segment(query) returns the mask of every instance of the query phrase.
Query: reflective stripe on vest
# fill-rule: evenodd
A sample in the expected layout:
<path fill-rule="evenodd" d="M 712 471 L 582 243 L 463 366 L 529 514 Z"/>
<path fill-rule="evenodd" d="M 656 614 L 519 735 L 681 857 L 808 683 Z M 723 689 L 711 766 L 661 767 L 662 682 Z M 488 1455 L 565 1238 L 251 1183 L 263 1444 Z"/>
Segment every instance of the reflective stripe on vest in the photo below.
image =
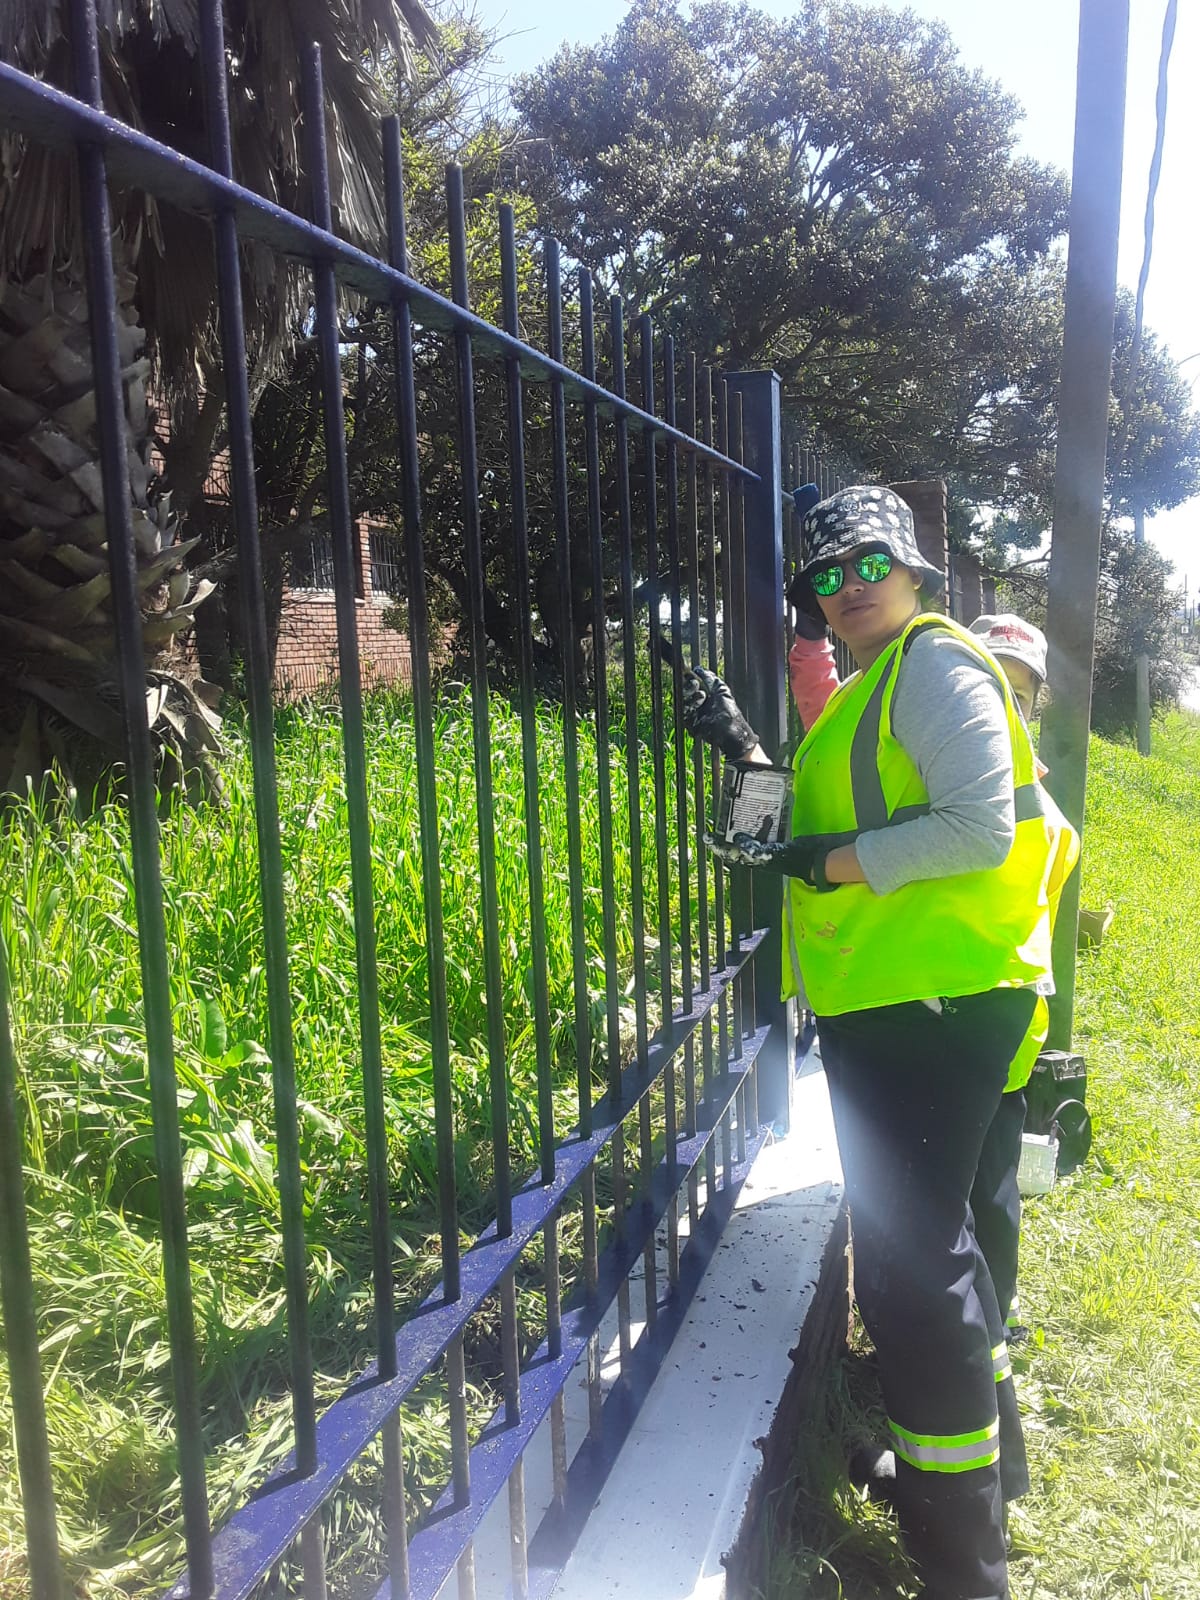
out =
<path fill-rule="evenodd" d="M 1036 999 L 1034 1014 L 1029 1028 L 1010 1066 L 1004 1093 L 1010 1093 L 1024 1088 L 1027 1083 L 1048 1036 L 1049 1028 L 1049 1011 L 1047 999 L 1039 994 Z"/>
<path fill-rule="evenodd" d="M 993 1366 L 995 1381 L 998 1384 L 1012 1377 L 1012 1369 L 1009 1357 L 1007 1343 L 1003 1341 L 992 1349 Z"/>
<path fill-rule="evenodd" d="M 877 760 L 877 747 L 884 704 L 892 678 L 886 673 L 879 678 L 856 729 L 850 752 L 851 779 L 857 827 L 861 831 L 872 831 L 928 813 L 928 802 L 888 809 Z M 1017 785 L 1014 795 L 1015 820 L 1018 824 L 1046 814 L 1045 796 L 1039 783 L 1034 781 Z M 900 654 L 904 654 L 915 638 L 935 625 L 927 619 L 904 634 Z M 993 673 L 1003 694 L 1008 683 L 1002 669 L 994 666 Z"/>
<path fill-rule="evenodd" d="M 998 1418 L 985 1428 L 957 1435 L 924 1435 L 911 1432 L 889 1418 L 889 1427 L 895 1453 L 918 1470 L 943 1473 L 959 1473 L 992 1465 L 999 1459 L 999 1423 Z"/>
<path fill-rule="evenodd" d="M 1080 842 L 1077 833 L 1049 795 L 1038 784 L 1037 789 L 1042 798 L 1050 842 L 1045 892 L 1052 934 L 1064 885 L 1079 858 Z M 1045 997 L 1039 993 L 1030 1027 L 1010 1066 L 1005 1092 L 1012 1092 L 1026 1085 L 1048 1036 L 1049 1026 L 1049 1010 Z"/>
<path fill-rule="evenodd" d="M 971 634 L 946 618 L 922 615 L 913 620 L 865 673 L 856 673 L 838 688 L 801 744 L 795 762 L 792 834 L 876 831 L 929 813 L 929 798 L 918 770 L 891 730 L 891 705 L 906 646 L 920 633 L 936 626 L 952 633 L 995 679 L 1003 698 L 1013 752 L 1015 835 L 1007 859 L 996 868 L 906 884 L 886 895 L 877 895 L 865 884 L 843 884 L 826 893 L 789 879 L 783 982 L 784 997 L 803 992 L 818 1017 L 937 996 L 948 998 L 1004 986 L 1024 986 L 1044 978 L 1050 971 L 1049 921 L 1045 893 L 1049 846 L 1044 794 L 1036 783 L 1032 745 L 1002 670 Z"/>

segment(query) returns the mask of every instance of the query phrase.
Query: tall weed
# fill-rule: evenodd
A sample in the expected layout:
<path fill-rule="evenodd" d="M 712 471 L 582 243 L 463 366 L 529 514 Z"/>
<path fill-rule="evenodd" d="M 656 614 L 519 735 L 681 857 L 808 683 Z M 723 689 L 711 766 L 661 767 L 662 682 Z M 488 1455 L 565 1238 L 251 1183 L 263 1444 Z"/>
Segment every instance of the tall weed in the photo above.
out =
<path fill-rule="evenodd" d="M 158 1202 L 127 818 L 114 804 L 78 816 L 64 800 L 17 807 L 0 836 L 0 928 L 9 952 L 27 1142 L 31 1229 L 59 1506 L 68 1565 L 82 1592 L 102 1600 L 157 1584 L 182 1556 L 157 1218 Z M 256 842 L 248 742 L 231 729 L 226 809 L 176 810 L 162 824 L 162 869 L 203 1407 L 208 1437 L 213 1518 L 220 1519 L 290 1444 L 288 1377 Z M 277 712 L 277 754 L 314 1353 L 323 1403 L 372 1356 L 370 1262 L 353 901 L 338 713 L 309 703 Z M 409 1305 L 439 1276 L 432 1070 L 414 733 L 408 701 L 384 693 L 368 702 L 367 733 L 389 1163 L 398 1295 Z M 491 1216 L 490 1085 L 487 1066 L 477 819 L 469 697 L 450 688 L 440 708 L 435 737 L 460 1218 L 466 1240 Z M 491 709 L 508 1109 L 516 1172 L 531 1170 L 537 1151 L 528 865 L 519 716 L 499 697 Z M 575 1058 L 562 713 L 541 707 L 538 736 L 557 1137 L 573 1123 Z M 593 1010 L 600 1014 L 605 983 L 594 728 L 579 723 L 588 981 Z M 405 1410 L 405 1450 L 415 1505 L 438 1485 L 445 1463 L 444 1389 L 434 1375 Z M 341 1532 L 368 1551 L 379 1517 L 369 1457 L 330 1513 Z M 623 748 L 612 746 L 613 837 L 618 908 L 630 903 L 629 811 Z M 0 1594 L 22 1564 L 15 1470 L 0 1491 Z M 619 914 L 617 981 L 629 1024 L 634 930 Z M 0 1443 L 12 1465 L 11 1404 L 0 1367 Z M 642 760 L 643 830 L 652 842 L 654 800 L 651 764 Z M 644 871 L 648 928 L 657 926 L 653 849 Z M 529 1306 L 528 1337 L 537 1337 L 537 1307 Z M 482 1419 L 490 1402 L 476 1392 L 473 1411 Z"/>

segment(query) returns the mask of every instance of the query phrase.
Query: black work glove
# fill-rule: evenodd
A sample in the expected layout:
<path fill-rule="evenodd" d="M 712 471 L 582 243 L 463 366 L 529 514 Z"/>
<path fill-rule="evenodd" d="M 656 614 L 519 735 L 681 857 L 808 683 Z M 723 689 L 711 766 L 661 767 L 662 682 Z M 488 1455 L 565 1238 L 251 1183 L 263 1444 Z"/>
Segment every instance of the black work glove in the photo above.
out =
<path fill-rule="evenodd" d="M 759 744 L 759 739 L 740 710 L 727 684 L 717 675 L 702 667 L 684 669 L 681 715 L 684 727 L 695 737 L 716 745 L 727 759 L 740 760 Z"/>
<path fill-rule="evenodd" d="M 816 483 L 809 482 L 795 488 L 792 492 L 792 500 L 796 515 L 802 520 L 819 502 L 822 498 L 820 488 Z"/>
<path fill-rule="evenodd" d="M 802 581 L 797 571 L 787 592 L 787 600 L 796 612 L 795 634 L 804 640 L 816 641 L 826 637 L 827 626 L 809 586 Z M 792 498 L 796 513 L 801 520 L 821 500 L 821 492 L 817 484 L 809 482 L 792 490 Z"/>
<path fill-rule="evenodd" d="M 819 641 L 827 638 L 828 628 L 823 616 L 814 614 L 797 603 L 796 607 L 794 632 L 797 637 L 807 641 Z"/>
<path fill-rule="evenodd" d="M 822 892 L 838 887 L 827 880 L 824 870 L 825 859 L 832 849 L 851 840 L 853 835 L 822 834 L 796 837 L 782 842 L 761 842 L 748 833 L 736 833 L 732 841 L 719 840 L 706 833 L 705 844 L 726 866 L 743 866 L 768 870 L 799 879 Z"/>

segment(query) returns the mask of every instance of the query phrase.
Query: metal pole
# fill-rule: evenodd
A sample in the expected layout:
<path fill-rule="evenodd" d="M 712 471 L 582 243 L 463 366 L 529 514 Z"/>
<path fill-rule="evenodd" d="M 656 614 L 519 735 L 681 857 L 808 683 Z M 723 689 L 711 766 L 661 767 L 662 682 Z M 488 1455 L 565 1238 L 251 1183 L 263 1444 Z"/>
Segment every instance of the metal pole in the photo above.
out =
<path fill-rule="evenodd" d="M 744 485 L 745 643 L 746 682 L 736 692 L 767 753 L 773 755 L 787 735 L 785 662 L 787 649 L 783 579 L 781 383 L 774 371 L 727 374 L 730 395 L 741 394 L 745 464 L 758 474 L 758 482 Z M 789 1116 L 789 1086 L 794 1063 L 794 1005 L 779 998 L 781 981 L 782 880 L 760 873 L 753 883 L 753 924 L 772 930 L 755 960 L 755 1026 L 769 1025 L 772 1032 L 757 1061 L 761 1120 L 787 1131 Z"/>
<path fill-rule="evenodd" d="M 1082 834 L 1086 778 L 1115 307 L 1129 11 L 1129 0 L 1081 0 L 1072 188 L 1047 619 L 1053 699 L 1042 718 L 1041 756 L 1049 768 L 1048 786 L 1070 821 Z M 1051 1011 L 1050 1046 L 1069 1049 L 1073 1025 L 1079 877 L 1075 872 L 1064 888 L 1054 943 L 1056 994 Z"/>

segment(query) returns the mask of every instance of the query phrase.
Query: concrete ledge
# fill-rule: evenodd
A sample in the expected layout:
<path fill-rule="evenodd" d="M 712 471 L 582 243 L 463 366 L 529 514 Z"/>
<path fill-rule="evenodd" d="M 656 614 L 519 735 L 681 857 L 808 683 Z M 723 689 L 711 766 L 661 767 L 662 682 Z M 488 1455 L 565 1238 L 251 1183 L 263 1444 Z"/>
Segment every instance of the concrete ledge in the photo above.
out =
<path fill-rule="evenodd" d="M 565 1600 L 710 1600 L 746 1593 L 760 1564 L 759 1516 L 768 1493 L 788 1470 L 797 1412 L 804 1392 L 820 1381 L 821 1366 L 846 1336 L 845 1218 L 836 1146 L 823 1073 L 813 1070 L 793 1084 L 792 1134 L 765 1147 L 756 1161 L 689 1314 L 554 1592 Z"/>
<path fill-rule="evenodd" d="M 750 1600 L 761 1594 L 769 1560 L 771 1527 L 767 1519 L 770 1497 L 791 1477 L 797 1438 L 811 1423 L 826 1375 L 846 1345 L 850 1326 L 849 1239 L 848 1216 L 843 1204 L 828 1237 L 814 1295 L 806 1313 L 795 1348 L 790 1352 L 792 1367 L 768 1435 L 756 1442 L 762 1453 L 761 1467 L 751 1486 L 737 1539 L 724 1557 L 727 1600 Z"/>

